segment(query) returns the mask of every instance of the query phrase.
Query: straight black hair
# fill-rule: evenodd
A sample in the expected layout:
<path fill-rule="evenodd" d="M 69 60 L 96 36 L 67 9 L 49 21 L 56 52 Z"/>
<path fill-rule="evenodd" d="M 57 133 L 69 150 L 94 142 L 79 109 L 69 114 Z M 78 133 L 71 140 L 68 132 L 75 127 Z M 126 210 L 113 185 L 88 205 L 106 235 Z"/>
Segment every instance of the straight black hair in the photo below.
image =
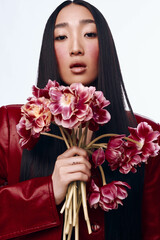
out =
<path fill-rule="evenodd" d="M 99 73 L 97 78 L 93 84 L 94 84 L 97 90 L 103 91 L 104 95 L 111 103 L 109 107 L 107 108 L 111 115 L 111 120 L 97 131 L 94 135 L 99 135 L 105 132 L 120 133 L 128 134 L 128 126 L 136 126 L 136 121 L 127 95 L 122 76 L 116 50 L 112 35 L 108 25 L 105 19 L 98 9 L 87 2 L 80 0 L 76 0 L 72 1 L 66 1 L 58 6 L 48 19 L 44 32 L 38 68 L 38 77 L 37 86 L 41 88 L 45 87 L 49 79 L 58 81 L 61 85 L 63 83 L 59 75 L 54 48 L 54 37 L 53 37 L 55 22 L 58 14 L 60 10 L 72 3 L 86 7 L 92 14 L 96 24 L 99 42 Z M 131 239 L 141 240 L 141 206 L 143 183 L 143 179 L 144 169 L 142 168 L 135 174 L 131 173 L 126 175 L 122 174 L 117 171 L 112 172 L 105 162 L 104 166 L 107 182 L 115 180 L 126 181 L 131 185 L 132 189 L 129 193 L 129 197 L 125 200 L 124 207 L 120 206 L 118 210 L 109 212 L 105 214 L 105 221 L 106 227 L 105 238 L 111 240 L 126 240 Z M 23 151 L 21 168 L 21 175 L 20 180 L 23 181 L 32 178 L 46 176 L 52 174 L 57 156 L 66 150 L 65 144 L 60 140 L 49 138 L 45 136 L 41 136 L 40 139 L 36 145 L 31 151 L 25 150 Z M 50 131 L 60 135 L 58 128 L 54 124 Z M 124 102 L 127 103 L 129 111 L 126 111 Z"/>
<path fill-rule="evenodd" d="M 99 42 L 99 72 L 98 77 L 95 83 L 97 90 L 102 90 L 105 96 L 111 103 L 108 109 L 110 111 L 112 118 L 110 122 L 105 126 L 110 131 L 118 133 L 124 132 L 127 133 L 128 125 L 132 126 L 136 126 L 136 121 L 126 91 L 124 83 L 122 77 L 119 63 L 115 46 L 113 38 L 109 27 L 105 19 L 98 9 L 93 6 L 87 2 L 80 0 L 75 0 L 73 1 L 66 1 L 59 5 L 49 18 L 46 25 L 43 37 L 42 45 L 39 62 L 37 87 L 44 88 L 48 81 L 48 79 L 55 80 L 62 84 L 59 74 L 57 64 L 54 48 L 54 37 L 53 35 L 56 18 L 60 10 L 72 3 L 80 5 L 86 7 L 92 14 L 96 24 Z M 124 101 L 124 97 L 130 112 L 130 119 L 126 114 Z"/>

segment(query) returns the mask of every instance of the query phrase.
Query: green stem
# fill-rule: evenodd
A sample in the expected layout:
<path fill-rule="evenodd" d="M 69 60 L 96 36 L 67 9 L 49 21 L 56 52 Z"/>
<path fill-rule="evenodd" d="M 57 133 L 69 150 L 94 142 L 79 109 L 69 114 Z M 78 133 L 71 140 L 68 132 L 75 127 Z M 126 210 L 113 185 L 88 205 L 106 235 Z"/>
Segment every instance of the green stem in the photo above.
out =
<path fill-rule="evenodd" d="M 81 143 L 83 139 L 82 132 L 82 124 L 80 124 L 79 129 L 79 141 L 78 146 L 81 147 Z"/>
<path fill-rule="evenodd" d="M 91 141 L 86 147 L 87 150 L 91 145 L 92 147 L 92 143 L 93 144 L 97 141 L 105 137 L 119 136 L 117 135 L 119 134 L 104 134 L 100 136 Z"/>
<path fill-rule="evenodd" d="M 141 143 L 128 137 L 124 137 L 124 139 L 134 143 L 140 146 L 141 148 Z"/>
<path fill-rule="evenodd" d="M 76 134 L 73 128 L 72 130 L 72 136 L 71 134 L 73 143 L 74 147 L 76 144 Z"/>
<path fill-rule="evenodd" d="M 61 126 L 59 126 L 60 131 L 65 142 L 68 149 L 70 148 L 69 144 L 65 135 Z"/>
<path fill-rule="evenodd" d="M 96 138 L 92 141 L 86 146 L 86 149 L 90 148 L 92 145 L 93 144 L 97 141 L 103 138 L 107 137 L 111 137 L 120 136 L 119 134 L 108 133 L 110 134 L 104 134 Z M 130 141 L 140 146 L 141 146 L 141 143 L 138 142 L 128 137 L 125 137 L 124 135 L 123 139 Z"/>
<path fill-rule="evenodd" d="M 64 141 L 63 137 L 53 134 L 44 132 L 41 132 L 41 136 L 42 135 L 53 137 Z"/>
<path fill-rule="evenodd" d="M 107 148 L 107 144 L 105 143 L 101 143 L 97 144 L 91 144 L 93 145 L 86 149 L 90 149 L 95 148 L 93 149 L 98 148 L 102 148 L 106 149 Z"/>
<path fill-rule="evenodd" d="M 63 128 L 64 133 L 66 134 L 71 147 L 73 146 L 73 142 L 70 135 L 67 130 L 68 129 L 65 129 Z"/>
<path fill-rule="evenodd" d="M 87 153 L 91 155 L 94 153 L 90 150 L 88 149 L 87 149 L 86 148 Z"/>
<path fill-rule="evenodd" d="M 84 130 L 83 133 L 82 133 L 80 138 L 79 139 L 79 145 L 77 146 L 82 147 L 84 147 L 86 144 L 87 134 L 89 122 L 87 122 Z M 81 130 L 82 132 L 82 128 L 81 126 Z"/>
<path fill-rule="evenodd" d="M 78 147 L 81 147 L 84 136 L 84 131 L 82 135 L 82 123 L 79 128 L 79 140 Z"/>
<path fill-rule="evenodd" d="M 87 122 L 86 125 L 84 132 L 84 139 L 83 146 L 86 146 L 87 137 L 88 129 L 89 122 Z"/>
<path fill-rule="evenodd" d="M 103 184 L 103 186 L 106 185 L 106 181 L 105 176 L 103 169 L 101 165 L 99 165 L 99 169 L 101 173 L 102 180 Z"/>

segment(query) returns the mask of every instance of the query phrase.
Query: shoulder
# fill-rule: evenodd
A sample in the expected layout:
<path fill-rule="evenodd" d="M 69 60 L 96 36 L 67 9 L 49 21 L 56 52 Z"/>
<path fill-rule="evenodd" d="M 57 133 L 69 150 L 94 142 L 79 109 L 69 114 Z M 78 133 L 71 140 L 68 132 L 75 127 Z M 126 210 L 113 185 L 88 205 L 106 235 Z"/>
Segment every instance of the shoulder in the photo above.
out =
<path fill-rule="evenodd" d="M 0 109 L 0 117 L 1 121 L 6 121 L 9 122 L 7 123 L 12 122 L 13 125 L 14 121 L 16 123 L 18 122 L 21 116 L 21 106 L 23 105 L 19 104 L 13 104 L 15 105 L 11 105 L 1 106 Z"/>
<path fill-rule="evenodd" d="M 154 157 L 150 157 L 147 164 L 145 164 L 144 180 L 143 193 L 142 215 L 142 223 L 143 235 L 143 239 L 159 239 L 160 233 L 160 227 L 159 229 L 160 223 L 160 196 L 159 192 L 160 180 L 160 151 L 158 155 Z M 136 120 L 137 118 L 137 123 L 143 122 L 147 122 L 153 129 L 155 131 L 160 131 L 160 124 L 144 116 L 137 114 L 135 114 Z M 159 146 L 160 144 L 160 136 L 159 138 Z"/>
<path fill-rule="evenodd" d="M 19 141 L 19 137 L 17 133 L 16 126 L 18 123 L 21 117 L 21 105 L 19 104 L 17 105 L 9 105 L 0 107 L 0 179 L 0 185 L 4 183 L 3 179 L 5 179 L 6 182 L 7 180 L 9 175 L 12 176 L 11 172 L 14 172 L 14 178 L 18 179 L 19 174 L 18 173 L 21 159 L 22 149 L 20 148 Z"/>
<path fill-rule="evenodd" d="M 2 113 L 9 113 L 11 114 L 14 113 L 12 114 L 19 113 L 21 112 L 21 108 L 22 104 L 13 104 L 9 105 L 5 105 L 0 107 L 1 114 Z"/>
<path fill-rule="evenodd" d="M 21 117 L 21 104 L 16 104 L 14 105 L 8 105 L 0 107 L 0 131 L 1 141 L 5 142 L 6 141 L 7 141 L 13 136 L 18 138 L 16 127 Z"/>
<path fill-rule="evenodd" d="M 150 125 L 152 126 L 153 130 L 157 130 L 160 131 L 160 124 L 151 119 L 147 117 L 136 113 L 137 114 L 134 114 L 136 118 L 137 122 L 138 123 L 142 122 L 146 122 Z"/>

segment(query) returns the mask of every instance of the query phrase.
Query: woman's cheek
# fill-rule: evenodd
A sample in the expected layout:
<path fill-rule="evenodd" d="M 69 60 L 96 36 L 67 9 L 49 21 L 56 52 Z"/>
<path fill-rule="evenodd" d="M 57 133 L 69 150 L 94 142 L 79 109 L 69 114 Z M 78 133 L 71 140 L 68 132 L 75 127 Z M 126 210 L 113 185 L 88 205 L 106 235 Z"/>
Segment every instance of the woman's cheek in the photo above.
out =
<path fill-rule="evenodd" d="M 66 51 L 65 53 L 65 48 L 62 47 L 64 46 L 55 46 L 55 51 L 56 57 L 58 64 L 62 63 L 62 61 L 65 61 Z"/>
<path fill-rule="evenodd" d="M 92 44 L 88 46 L 88 53 L 90 54 L 91 58 L 95 59 L 93 60 L 98 60 L 99 56 L 99 48 L 98 44 L 93 44 L 92 46 Z"/>

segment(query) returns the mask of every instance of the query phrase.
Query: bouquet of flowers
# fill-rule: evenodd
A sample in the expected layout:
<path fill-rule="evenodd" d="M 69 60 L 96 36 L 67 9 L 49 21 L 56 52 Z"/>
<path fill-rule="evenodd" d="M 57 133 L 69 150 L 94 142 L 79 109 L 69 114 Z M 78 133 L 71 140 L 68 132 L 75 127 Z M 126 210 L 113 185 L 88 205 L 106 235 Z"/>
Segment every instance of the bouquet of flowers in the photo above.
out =
<path fill-rule="evenodd" d="M 141 122 L 136 128 L 129 127 L 130 136 L 114 134 L 105 134 L 96 138 L 89 143 L 86 142 L 88 129 L 92 131 L 98 130 L 99 126 L 106 124 L 111 118 L 110 113 L 105 109 L 110 103 L 104 96 L 101 91 L 96 91 L 95 87 L 91 87 L 84 86 L 80 83 L 74 83 L 69 86 L 59 85 L 58 82 L 49 80 L 45 88 L 41 89 L 33 86 L 33 96 L 29 98 L 27 103 L 21 107 L 22 116 L 17 126 L 17 131 L 20 136 L 20 144 L 22 148 L 32 149 L 38 140 L 41 134 L 57 138 L 63 140 L 68 148 L 76 145 L 86 150 L 90 155 L 95 167 L 98 167 L 101 173 L 103 186 L 97 186 L 93 179 L 91 179 L 88 193 L 86 193 L 86 184 L 83 182 L 74 182 L 69 185 L 65 202 L 61 210 L 61 213 L 65 212 L 63 239 L 70 239 L 73 227 L 75 227 L 75 239 L 78 239 L 79 226 L 78 225 L 78 215 L 81 204 L 83 206 L 84 214 L 89 233 L 92 233 L 87 208 L 87 199 L 90 207 L 96 208 L 99 206 L 105 211 L 117 209 L 119 204 L 123 205 L 122 200 L 128 196 L 126 188 L 131 188 L 126 182 L 118 181 L 114 181 L 110 183 L 106 183 L 105 177 L 102 165 L 105 160 L 107 160 L 112 171 L 118 168 L 121 173 L 126 174 L 131 171 L 136 173 L 136 168 L 143 163 L 147 163 L 148 158 L 156 156 L 160 149 L 157 141 L 160 134 L 158 131 L 153 131 L 152 127 L 145 122 Z M 62 136 L 58 136 L 53 133 L 49 133 L 51 123 L 58 125 Z M 110 137 L 108 142 L 101 143 L 97 143 L 98 139 Z"/>

